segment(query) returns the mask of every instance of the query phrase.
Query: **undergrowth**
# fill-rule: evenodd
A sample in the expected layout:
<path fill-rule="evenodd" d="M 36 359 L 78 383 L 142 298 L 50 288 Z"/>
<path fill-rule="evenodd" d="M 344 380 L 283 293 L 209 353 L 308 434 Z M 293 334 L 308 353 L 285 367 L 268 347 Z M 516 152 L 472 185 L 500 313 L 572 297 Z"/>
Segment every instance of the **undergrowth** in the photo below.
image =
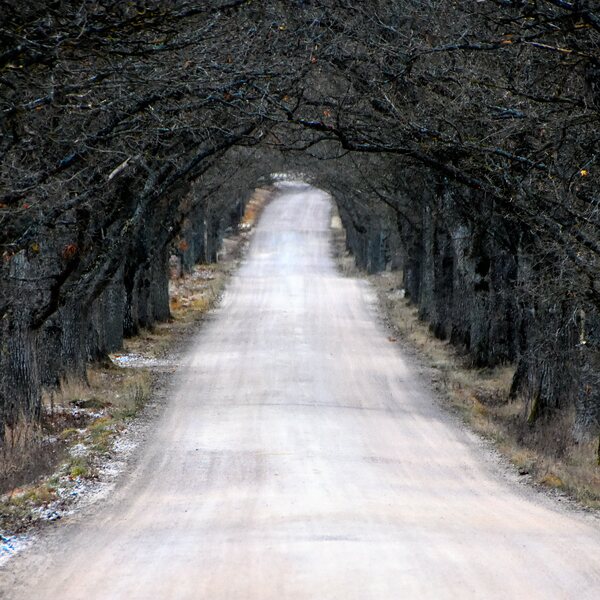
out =
<path fill-rule="evenodd" d="M 63 380 L 57 389 L 47 391 L 43 396 L 41 420 L 35 421 L 24 418 L 6 429 L 0 448 L 0 530 L 13 534 L 25 531 L 35 523 L 53 518 L 43 513 L 69 496 L 69 486 L 99 477 L 101 464 L 112 455 L 115 440 L 151 397 L 158 370 L 151 361 L 147 367 L 123 367 L 106 361 L 89 367 L 85 380 L 73 378 Z M 159 359 L 166 356 L 181 337 L 218 302 L 229 276 L 239 264 L 249 233 L 270 196 L 270 190 L 257 190 L 248 204 L 239 233 L 225 240 L 219 255 L 219 263 L 215 265 L 198 265 L 187 276 L 174 278 L 170 283 L 170 302 L 172 317 L 168 322 L 158 324 L 151 330 L 143 330 L 135 337 L 124 341 L 124 353 L 150 359 Z"/>
<path fill-rule="evenodd" d="M 552 420 L 538 421 L 533 426 L 527 422 L 526 403 L 524 398 L 509 399 L 509 395 L 515 365 L 505 365 L 494 368 L 473 368 L 468 358 L 448 342 L 435 338 L 427 323 L 419 320 L 418 309 L 399 293 L 402 288 L 401 273 L 389 272 L 368 277 L 377 290 L 380 303 L 389 322 L 398 336 L 410 347 L 416 350 L 418 354 L 433 371 L 434 383 L 451 405 L 473 430 L 494 442 L 501 453 L 509 459 L 521 475 L 526 476 L 539 485 L 563 491 L 586 506 L 592 508 L 600 508 L 600 468 L 597 462 L 597 440 L 577 441 L 572 434 L 575 416 L 573 412 L 553 416 Z"/>
<path fill-rule="evenodd" d="M 87 381 L 64 380 L 59 388 L 44 395 L 42 418 L 36 424 L 24 419 L 8 430 L 1 448 L 0 471 L 2 486 L 0 490 L 0 529 L 14 533 L 23 531 L 35 522 L 43 519 L 42 509 L 60 500 L 59 491 L 67 490 L 71 482 L 97 479 L 99 463 L 112 451 L 114 439 L 150 397 L 154 375 L 149 370 L 94 366 L 88 370 Z M 5 443 L 18 437 L 19 443 Z"/>
<path fill-rule="evenodd" d="M 432 370 L 432 379 L 435 386 L 450 405 L 473 430 L 493 442 L 497 448 L 518 470 L 519 474 L 544 487 L 561 490 L 587 507 L 596 509 L 600 508 L 600 473 L 598 439 L 578 441 L 572 435 L 575 413 L 565 413 L 545 421 L 539 420 L 533 425 L 527 422 L 526 402 L 524 398 L 509 399 L 509 395 L 515 366 L 510 364 L 492 368 L 473 368 L 466 356 L 448 342 L 435 337 L 426 322 L 419 319 L 418 308 L 403 296 L 401 272 L 386 272 L 369 276 L 357 268 L 354 259 L 345 249 L 345 234 L 335 210 L 332 219 L 332 251 L 340 272 L 346 276 L 365 277 L 373 284 L 386 319 L 398 337 L 419 356 L 422 362 Z"/>

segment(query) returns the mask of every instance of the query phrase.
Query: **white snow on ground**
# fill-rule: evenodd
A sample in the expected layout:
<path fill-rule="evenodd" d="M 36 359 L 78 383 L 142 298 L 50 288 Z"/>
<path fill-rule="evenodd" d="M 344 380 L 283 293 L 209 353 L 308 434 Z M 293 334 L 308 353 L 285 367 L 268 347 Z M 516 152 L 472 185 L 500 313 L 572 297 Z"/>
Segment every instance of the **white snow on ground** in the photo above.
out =
<path fill-rule="evenodd" d="M 114 354 L 110 355 L 110 358 L 114 364 L 120 367 L 135 368 L 156 368 L 171 367 L 175 365 L 172 359 L 149 357 L 136 353 L 128 353 L 126 354 Z"/>
<path fill-rule="evenodd" d="M 115 439 L 110 456 L 105 458 L 97 467 L 98 478 L 92 480 L 79 477 L 72 479 L 66 474 L 60 475 L 56 491 L 56 498 L 53 502 L 33 510 L 34 518 L 41 521 L 56 521 L 96 502 L 102 498 L 106 498 L 113 488 L 118 477 L 124 470 L 129 459 L 138 445 L 144 430 L 147 424 L 147 420 L 142 418 L 133 422 Z M 32 544 L 35 540 L 35 534 L 12 535 L 0 530 L 0 567 L 17 554 Z M 68 452 L 73 456 L 84 456 L 88 451 L 84 443 L 77 443 Z"/>
<path fill-rule="evenodd" d="M 17 553 L 31 544 L 33 540 L 32 536 L 23 535 L 19 536 L 11 536 L 0 533 L 0 567 L 4 564 Z"/>

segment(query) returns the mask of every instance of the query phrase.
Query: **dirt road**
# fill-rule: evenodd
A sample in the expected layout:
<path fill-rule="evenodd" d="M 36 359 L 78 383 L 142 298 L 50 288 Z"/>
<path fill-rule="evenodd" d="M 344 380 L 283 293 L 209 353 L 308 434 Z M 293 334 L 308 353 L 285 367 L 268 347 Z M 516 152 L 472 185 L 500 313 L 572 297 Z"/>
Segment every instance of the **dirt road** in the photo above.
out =
<path fill-rule="evenodd" d="M 13 560 L 1 575 L 4 598 L 57 599 L 356 600 L 414 598 L 544 598 L 600 598 L 600 528 L 594 519 L 563 510 L 521 486 L 507 482 L 476 442 L 437 407 L 376 319 L 373 294 L 364 282 L 339 276 L 329 251 L 330 206 L 325 196 L 313 190 L 292 189 L 266 207 L 246 261 L 231 283 L 222 305 L 201 331 L 181 373 L 177 391 L 158 423 L 140 458 L 109 501 L 90 518 L 62 526 L 38 546 Z"/>

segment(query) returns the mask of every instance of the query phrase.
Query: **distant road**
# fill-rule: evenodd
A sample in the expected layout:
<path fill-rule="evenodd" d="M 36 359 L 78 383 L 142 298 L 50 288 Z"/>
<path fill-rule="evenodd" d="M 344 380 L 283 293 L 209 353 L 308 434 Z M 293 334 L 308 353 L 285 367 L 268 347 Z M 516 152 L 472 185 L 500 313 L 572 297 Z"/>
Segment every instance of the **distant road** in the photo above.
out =
<path fill-rule="evenodd" d="M 537 493 L 505 480 L 472 435 L 464 431 L 436 405 L 377 320 L 372 291 L 365 282 L 339 276 L 330 254 L 330 203 L 325 195 L 310 188 L 289 188 L 265 209 L 244 265 L 233 278 L 221 306 L 201 330 L 179 375 L 180 384 L 137 462 L 110 499 L 88 519 L 60 525 L 36 547 L 13 560 L 0 575 L 2 598 L 39 600 L 106 599 L 305 600 L 496 599 L 600 599 L 600 529 L 593 519 L 563 510 Z"/>

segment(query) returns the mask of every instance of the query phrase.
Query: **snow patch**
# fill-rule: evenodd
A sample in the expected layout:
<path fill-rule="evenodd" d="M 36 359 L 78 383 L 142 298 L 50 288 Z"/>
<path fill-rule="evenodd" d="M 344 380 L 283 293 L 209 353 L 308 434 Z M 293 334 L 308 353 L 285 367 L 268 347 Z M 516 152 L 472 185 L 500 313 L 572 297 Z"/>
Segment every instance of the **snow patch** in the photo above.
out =
<path fill-rule="evenodd" d="M 153 357 L 149 357 L 138 353 L 129 353 L 125 354 L 113 354 L 109 355 L 112 363 L 122 368 L 163 368 L 175 366 L 173 359 L 161 359 Z"/>
<path fill-rule="evenodd" d="M 32 537 L 27 535 L 5 535 L 0 533 L 0 566 L 3 566 L 7 561 L 32 543 Z"/>

